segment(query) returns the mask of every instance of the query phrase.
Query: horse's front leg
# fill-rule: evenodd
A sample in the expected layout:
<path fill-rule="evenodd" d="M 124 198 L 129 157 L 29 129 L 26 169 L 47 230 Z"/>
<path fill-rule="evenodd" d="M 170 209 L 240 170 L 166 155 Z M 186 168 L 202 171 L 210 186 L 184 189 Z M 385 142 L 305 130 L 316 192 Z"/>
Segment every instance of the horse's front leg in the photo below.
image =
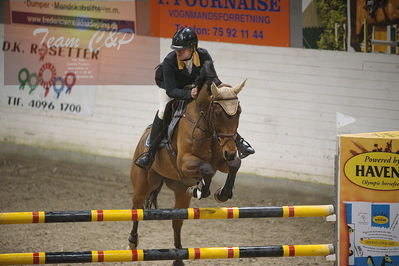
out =
<path fill-rule="evenodd" d="M 215 175 L 216 171 L 209 163 L 191 154 L 187 153 L 182 158 L 180 161 L 180 168 L 184 176 L 184 179 L 189 180 L 186 182 L 197 182 L 197 185 L 191 186 L 187 189 L 187 194 L 198 199 L 205 198 L 209 196 L 210 192 L 209 188 L 211 183 L 212 177 Z M 182 180 L 183 184 L 186 181 Z"/>
<path fill-rule="evenodd" d="M 175 208 L 180 209 L 185 209 L 189 208 L 191 197 L 187 195 L 186 196 L 186 192 L 187 186 L 177 181 L 165 179 L 165 183 L 170 189 L 174 191 L 175 197 Z M 172 225 L 174 233 L 174 244 L 175 248 L 180 249 L 182 248 L 181 235 L 181 229 L 183 224 L 183 220 L 179 219 L 180 220 L 174 220 L 172 221 Z M 184 265 L 183 261 L 181 260 L 175 260 L 173 264 L 175 266 L 179 266 Z"/>
<path fill-rule="evenodd" d="M 239 169 L 241 165 L 241 160 L 237 155 L 235 159 L 231 161 L 227 161 L 228 169 L 229 169 L 227 178 L 223 187 L 218 189 L 215 193 L 214 196 L 216 200 L 220 202 L 224 202 L 232 198 L 234 185 L 237 172 Z"/>

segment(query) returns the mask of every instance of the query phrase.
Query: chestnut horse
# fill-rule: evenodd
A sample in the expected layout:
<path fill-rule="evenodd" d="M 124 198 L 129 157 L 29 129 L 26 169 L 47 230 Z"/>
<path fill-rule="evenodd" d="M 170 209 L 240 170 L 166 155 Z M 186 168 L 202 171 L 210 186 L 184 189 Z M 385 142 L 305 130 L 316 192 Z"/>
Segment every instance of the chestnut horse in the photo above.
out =
<path fill-rule="evenodd" d="M 238 100 L 237 95 L 245 85 L 245 81 L 235 88 L 229 87 L 217 88 L 212 81 L 214 76 L 209 74 L 209 68 L 204 64 L 201 73 L 201 78 L 197 85 L 200 90 L 197 98 L 187 104 L 185 111 L 175 130 L 172 139 L 172 144 L 176 153 L 175 160 L 164 146 L 159 150 L 151 167 L 148 171 L 133 164 L 131 168 L 131 180 L 133 187 L 133 209 L 157 207 L 157 196 L 164 182 L 175 194 L 175 208 L 189 208 L 191 198 L 204 198 L 210 195 L 209 187 L 212 179 L 217 170 L 228 174 L 224 186 L 215 192 L 215 199 L 222 202 L 232 198 L 233 190 L 236 174 L 242 162 L 237 154 L 237 147 L 235 142 L 241 109 Z M 172 225 L 174 232 L 174 246 L 182 249 L 181 236 L 182 220 L 173 220 Z M 151 128 L 146 129 L 137 146 L 134 154 L 133 161 L 145 151 L 145 143 Z M 130 248 L 135 249 L 138 244 L 138 221 L 134 221 L 132 230 L 129 238 Z M 176 260 L 173 265 L 185 265 L 181 260 Z"/>
<path fill-rule="evenodd" d="M 375 9 L 370 15 L 366 5 L 366 0 L 350 0 L 351 20 L 351 45 L 356 51 L 360 51 L 360 43 L 363 41 L 369 41 L 363 38 L 364 19 L 366 19 L 366 23 L 371 26 L 373 25 L 377 26 L 379 25 L 383 26 L 395 24 L 399 23 L 399 0 L 375 0 L 377 3 Z M 368 37 L 371 33 L 371 27 L 366 27 L 370 30 L 367 35 Z"/>

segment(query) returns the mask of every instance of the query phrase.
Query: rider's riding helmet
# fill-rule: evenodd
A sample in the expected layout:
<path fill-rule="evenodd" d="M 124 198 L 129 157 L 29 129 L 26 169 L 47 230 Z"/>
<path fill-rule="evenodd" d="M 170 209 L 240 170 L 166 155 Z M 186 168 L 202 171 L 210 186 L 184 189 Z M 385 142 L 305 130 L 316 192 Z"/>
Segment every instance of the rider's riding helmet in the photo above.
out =
<path fill-rule="evenodd" d="M 188 27 L 184 27 L 178 30 L 177 30 L 172 39 L 171 49 L 175 50 L 179 50 L 187 48 L 191 48 L 196 49 L 198 45 L 198 38 L 195 32 L 195 31 Z"/>

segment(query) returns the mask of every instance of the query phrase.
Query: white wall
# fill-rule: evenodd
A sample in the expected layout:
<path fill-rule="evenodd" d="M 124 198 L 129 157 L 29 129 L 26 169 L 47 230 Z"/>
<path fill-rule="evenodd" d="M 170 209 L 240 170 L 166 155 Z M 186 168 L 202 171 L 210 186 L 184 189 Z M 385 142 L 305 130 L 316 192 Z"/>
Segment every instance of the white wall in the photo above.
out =
<path fill-rule="evenodd" d="M 239 132 L 256 148 L 256 154 L 245 159 L 242 164 L 241 171 L 260 175 L 333 184 L 333 163 L 336 150 L 336 111 L 356 118 L 356 123 L 340 129 L 339 133 L 346 133 L 399 130 L 399 56 L 325 51 L 243 45 L 208 42 L 201 42 L 200 46 L 208 49 L 212 55 L 220 78 L 225 82 L 236 86 L 243 78 L 248 78 L 247 87 L 239 94 L 243 111 L 240 122 Z M 92 116 L 67 115 L 60 113 L 53 114 L 22 108 L 11 108 L 0 104 L 0 142 L 32 145 L 30 146 L 130 159 L 139 137 L 147 125 L 151 122 L 157 106 L 158 92 L 156 86 L 97 86 L 95 102 Z M 161 43 L 161 57 L 169 51 L 169 40 L 164 39 Z M 1 73 L 0 81 L 4 80 Z"/>

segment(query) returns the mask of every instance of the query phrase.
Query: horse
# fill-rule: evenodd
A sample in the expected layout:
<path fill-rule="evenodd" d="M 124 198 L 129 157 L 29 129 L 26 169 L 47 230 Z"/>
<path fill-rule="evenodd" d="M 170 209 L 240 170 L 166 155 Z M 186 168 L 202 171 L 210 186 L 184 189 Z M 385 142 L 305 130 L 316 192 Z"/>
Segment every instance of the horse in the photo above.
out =
<path fill-rule="evenodd" d="M 367 26 L 384 26 L 391 25 L 399 23 L 399 1 L 395 0 L 381 0 L 379 1 L 375 0 L 377 3 L 372 13 L 368 11 L 365 0 L 350 0 L 351 20 L 351 46 L 357 51 L 361 51 L 360 47 L 360 43 L 363 41 L 367 42 L 369 40 L 363 40 L 363 36 L 364 20 L 366 20 Z M 367 27 L 368 29 L 367 36 L 371 35 L 371 27 Z"/>
<path fill-rule="evenodd" d="M 197 98 L 186 105 L 185 111 L 178 123 L 171 139 L 171 143 L 175 152 L 175 156 L 164 147 L 159 150 L 150 169 L 146 170 L 132 164 L 130 176 L 133 189 L 133 209 L 149 208 L 153 207 L 158 208 L 157 197 L 164 183 L 174 192 L 175 200 L 174 208 L 188 208 L 192 197 L 199 199 L 208 197 L 210 193 L 210 186 L 212 178 L 218 170 L 228 174 L 224 185 L 215 192 L 214 196 L 217 201 L 224 202 L 232 198 L 236 174 L 241 164 L 241 160 L 237 155 L 236 137 L 241 109 L 237 95 L 245 85 L 245 80 L 239 85 L 233 88 L 227 86 L 219 88 L 212 82 L 214 77 L 210 66 L 204 63 L 197 86 L 200 90 Z M 183 220 L 171 220 L 174 233 L 174 248 L 182 248 L 181 239 L 181 231 Z M 147 128 L 138 143 L 133 156 L 133 162 L 146 150 L 145 143 L 151 128 Z M 138 247 L 138 221 L 134 221 L 132 230 L 129 237 L 129 245 L 132 250 Z M 176 260 L 173 265 L 184 265 L 183 260 Z"/>

